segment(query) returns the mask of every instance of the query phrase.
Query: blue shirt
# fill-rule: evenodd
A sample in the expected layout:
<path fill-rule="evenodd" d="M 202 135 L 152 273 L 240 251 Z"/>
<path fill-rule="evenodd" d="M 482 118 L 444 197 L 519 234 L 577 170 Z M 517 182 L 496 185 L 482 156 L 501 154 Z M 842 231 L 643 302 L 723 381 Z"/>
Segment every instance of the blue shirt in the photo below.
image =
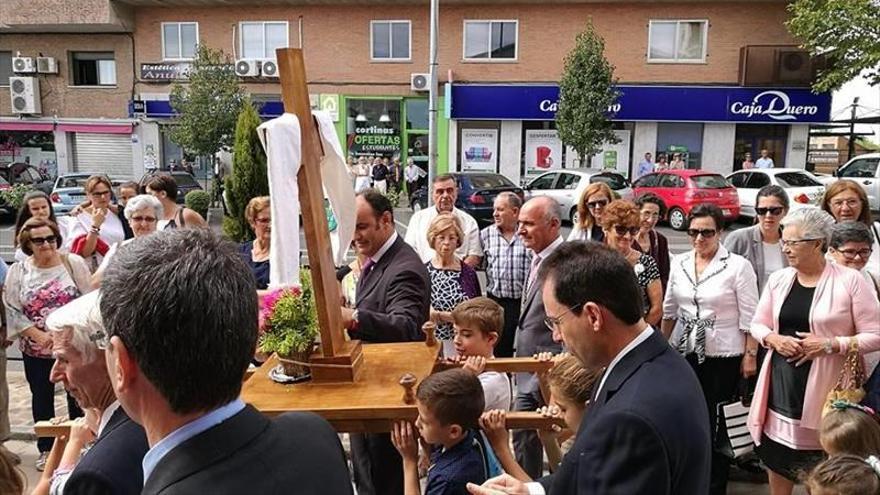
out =
<path fill-rule="evenodd" d="M 474 430 L 470 430 L 465 438 L 457 444 L 449 449 L 439 448 L 432 453 L 432 466 L 429 468 L 425 495 L 467 495 L 466 483 L 470 482 L 479 485 L 486 481 L 487 477 L 486 468 L 486 460 L 482 445 L 477 439 Z"/>
<path fill-rule="evenodd" d="M 144 475 L 143 479 L 145 484 L 156 466 L 165 455 L 186 441 L 232 417 L 243 409 L 246 405 L 239 398 L 177 429 L 162 439 L 149 450 L 144 457 L 142 463 Z"/>

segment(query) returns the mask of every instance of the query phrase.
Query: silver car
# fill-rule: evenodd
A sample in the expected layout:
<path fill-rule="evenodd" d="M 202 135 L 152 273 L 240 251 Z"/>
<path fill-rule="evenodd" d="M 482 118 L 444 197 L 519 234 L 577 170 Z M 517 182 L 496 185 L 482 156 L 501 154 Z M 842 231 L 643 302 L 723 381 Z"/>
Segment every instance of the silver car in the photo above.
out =
<path fill-rule="evenodd" d="M 870 209 L 875 211 L 880 210 L 880 153 L 871 153 L 857 156 L 853 158 L 839 168 L 836 172 L 833 177 L 822 178 L 819 180 L 827 186 L 839 179 L 849 179 L 854 181 L 860 185 L 865 191 L 868 197 Z"/>
<path fill-rule="evenodd" d="M 561 217 L 574 223 L 577 219 L 577 204 L 583 192 L 591 183 L 604 182 L 622 199 L 633 199 L 633 193 L 629 181 L 622 175 L 614 171 L 585 168 L 561 169 L 541 174 L 529 182 L 524 188 L 526 197 L 547 196 L 554 198 L 560 205 L 560 213 Z"/>

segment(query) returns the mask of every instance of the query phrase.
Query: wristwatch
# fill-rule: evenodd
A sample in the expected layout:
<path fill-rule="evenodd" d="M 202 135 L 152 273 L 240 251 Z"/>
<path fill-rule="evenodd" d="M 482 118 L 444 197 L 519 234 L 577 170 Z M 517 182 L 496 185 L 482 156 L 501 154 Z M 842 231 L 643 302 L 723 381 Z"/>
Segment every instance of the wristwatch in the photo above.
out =
<path fill-rule="evenodd" d="M 834 352 L 833 349 L 833 341 L 830 337 L 824 341 L 823 345 L 824 351 L 827 354 L 831 354 Z"/>
<path fill-rule="evenodd" d="M 352 313 L 351 317 L 352 321 L 352 322 L 349 328 L 353 330 L 358 328 L 359 321 L 358 318 L 358 309 L 355 309 Z"/>

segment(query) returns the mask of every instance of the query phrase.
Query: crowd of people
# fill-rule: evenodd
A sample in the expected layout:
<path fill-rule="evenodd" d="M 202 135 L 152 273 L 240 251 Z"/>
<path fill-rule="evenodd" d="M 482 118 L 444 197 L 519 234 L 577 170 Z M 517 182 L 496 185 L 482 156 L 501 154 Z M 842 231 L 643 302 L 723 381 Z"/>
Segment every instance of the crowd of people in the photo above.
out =
<path fill-rule="evenodd" d="M 591 184 L 577 201 L 578 217 L 567 243 L 562 237 L 560 207 L 551 197 L 522 198 L 510 192 L 495 197 L 493 224 L 483 228 L 454 204 L 459 190 L 454 175 L 439 175 L 431 183 L 432 206 L 413 214 L 404 237 L 397 233 L 393 206 L 385 192 L 413 178 L 397 164 L 361 158 L 349 165 L 356 182 L 354 261 L 338 270 L 341 320 L 348 337 L 370 344 L 424 340 L 422 324 L 435 321 L 443 359 L 460 366 L 425 377 L 415 389 L 416 422 L 396 421 L 389 433 L 350 433 L 351 475 L 339 438 L 327 422 L 312 413 L 289 413 L 270 420 L 238 398 L 245 369 L 255 358 L 258 301 L 268 288 L 272 220 L 270 197 L 253 198 L 244 212 L 255 239 L 237 247 L 204 228 L 195 213 L 177 206 L 173 181 L 155 181 L 112 204 L 110 183 L 95 176 L 86 186 L 90 201 L 74 213 L 75 228 L 61 232 L 43 195 L 26 197 L 17 237 L 22 256 L 5 277 L 6 340 L 19 340 L 37 420 L 53 418 L 53 385 L 61 381 L 69 393 L 69 417 L 82 416 L 64 441 L 39 440 L 44 477 L 37 493 L 288 493 L 428 494 L 726 493 L 732 458 L 726 451 L 725 405 L 751 399 L 747 424 L 757 458 L 766 467 L 772 495 L 789 495 L 796 483 L 806 483 L 814 493 L 877 493 L 880 486 L 880 429 L 877 364 L 880 348 L 879 225 L 872 221 L 863 189 L 844 179 L 829 187 L 821 208 L 791 210 L 785 190 L 771 185 L 758 192 L 756 225 L 723 237 L 724 219 L 719 207 L 708 203 L 695 206 L 686 220 L 691 250 L 673 257 L 656 225 L 666 212 L 661 199 L 648 193 L 634 202 L 618 199 L 604 183 Z M 488 360 L 511 356 L 549 360 L 548 373 L 503 373 L 486 369 Z M 538 411 L 559 421 L 554 431 L 507 430 L 507 411 Z"/>

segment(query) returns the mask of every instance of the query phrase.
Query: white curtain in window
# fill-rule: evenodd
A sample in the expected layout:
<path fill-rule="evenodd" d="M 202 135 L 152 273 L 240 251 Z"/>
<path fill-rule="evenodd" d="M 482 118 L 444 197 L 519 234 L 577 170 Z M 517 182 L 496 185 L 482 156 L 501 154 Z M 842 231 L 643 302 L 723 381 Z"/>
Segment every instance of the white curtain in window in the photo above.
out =
<path fill-rule="evenodd" d="M 98 60 L 98 68 L 99 84 L 104 85 L 116 85 L 116 71 L 115 60 Z"/>
<path fill-rule="evenodd" d="M 680 22 L 678 28 L 678 59 L 691 60 L 702 60 L 703 38 L 703 22 Z"/>

